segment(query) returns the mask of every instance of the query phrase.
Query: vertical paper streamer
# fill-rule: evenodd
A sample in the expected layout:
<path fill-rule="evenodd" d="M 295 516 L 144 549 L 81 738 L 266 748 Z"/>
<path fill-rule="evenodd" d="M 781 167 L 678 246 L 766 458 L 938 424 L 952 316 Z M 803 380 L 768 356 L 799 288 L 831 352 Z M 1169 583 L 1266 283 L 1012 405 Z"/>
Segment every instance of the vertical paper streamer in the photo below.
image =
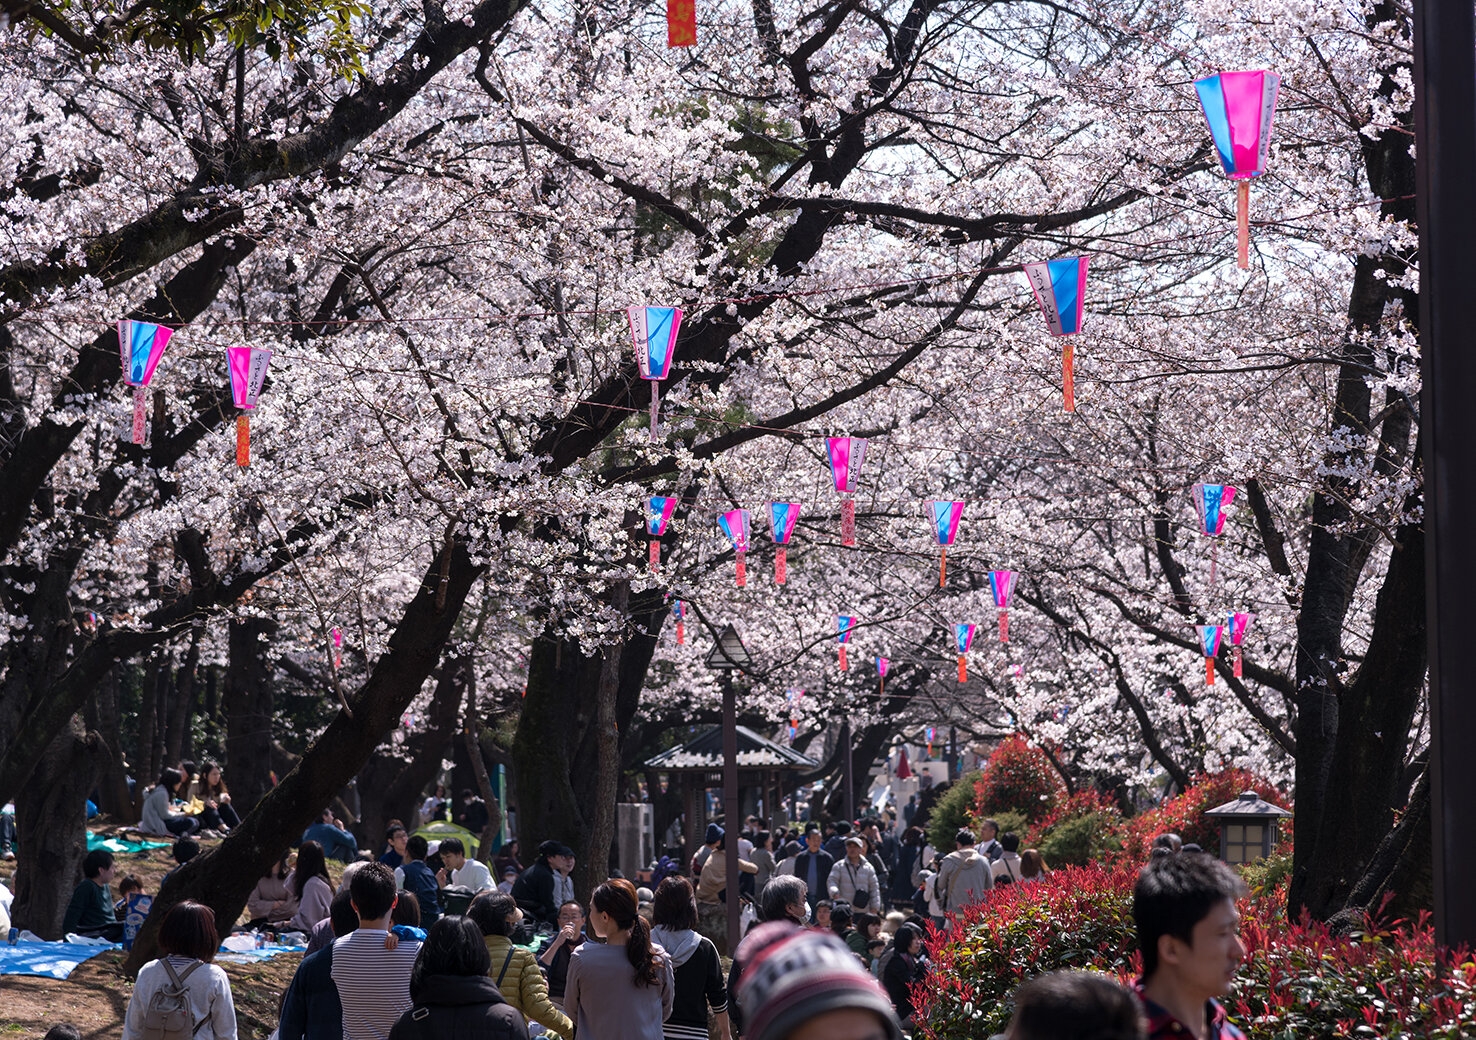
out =
<path fill-rule="evenodd" d="M 132 443 L 142 445 L 145 441 L 148 413 L 147 388 L 174 332 L 166 327 L 146 322 L 123 319 L 118 322 L 117 331 L 124 383 L 134 388 L 134 402 L 131 433 Z"/>
<path fill-rule="evenodd" d="M 660 573 L 660 539 L 664 536 L 678 501 L 675 496 L 651 496 L 648 500 L 647 506 L 646 527 L 649 539 L 649 569 L 652 574 Z"/>
<path fill-rule="evenodd" d="M 1196 80 L 1194 86 L 1224 174 L 1237 183 L 1237 266 L 1248 270 L 1249 206 L 1249 181 L 1266 173 L 1280 76 L 1265 70 L 1223 72 Z"/>
<path fill-rule="evenodd" d="M 1233 676 L 1238 679 L 1242 677 L 1242 644 L 1250 627 L 1257 615 L 1253 613 L 1241 612 L 1235 612 L 1228 615 L 1227 622 L 1225 627 L 1230 639 L 1231 645 Z"/>
<path fill-rule="evenodd" d="M 1197 483 L 1191 489 L 1191 496 L 1199 519 L 1201 534 L 1212 539 L 1211 552 L 1210 585 L 1214 585 L 1216 580 L 1218 539 L 1223 532 L 1229 509 L 1238 493 L 1237 488 L 1228 485 Z"/>
<path fill-rule="evenodd" d="M 1023 269 L 1051 335 L 1057 337 L 1078 335 L 1082 329 L 1085 290 L 1089 257 L 1081 256 L 1024 264 Z M 1063 346 L 1063 406 L 1066 413 L 1074 412 L 1074 342 L 1068 339 Z"/>
<path fill-rule="evenodd" d="M 695 9 L 695 0 L 667 0 L 668 48 L 695 46 L 697 27 Z"/>
<path fill-rule="evenodd" d="M 1205 659 L 1206 673 L 1206 685 L 1215 685 L 1215 658 L 1218 653 L 1224 626 L 1220 625 L 1195 626 L 1200 638 Z"/>
<path fill-rule="evenodd" d="M 718 525 L 735 551 L 735 586 L 740 587 L 746 586 L 746 553 L 748 549 L 750 536 L 750 512 L 745 509 L 735 509 L 722 514 L 718 519 Z"/>
<path fill-rule="evenodd" d="M 971 648 L 976 632 L 976 625 L 968 623 L 955 623 L 954 628 L 955 640 L 958 657 L 958 682 L 962 684 L 967 682 L 967 655 Z"/>
<path fill-rule="evenodd" d="M 801 507 L 798 502 L 771 502 L 770 507 L 771 530 L 776 547 L 774 583 L 781 585 L 787 581 L 787 546 L 792 536 Z"/>
<path fill-rule="evenodd" d="M 836 490 L 843 495 L 841 506 L 841 523 L 842 545 L 848 547 L 855 546 L 855 503 L 852 497 L 857 488 L 857 474 L 866 454 L 867 442 L 866 438 L 830 437 L 827 441 L 827 452 Z"/>
<path fill-rule="evenodd" d="M 1016 572 L 1005 570 L 989 571 L 989 581 L 994 602 L 998 611 L 999 633 L 999 642 L 1008 643 L 1008 611 L 1016 579 Z"/>
<path fill-rule="evenodd" d="M 236 460 L 238 467 L 249 467 L 250 448 L 249 413 L 256 408 L 263 388 L 272 353 L 270 349 L 239 346 L 226 348 L 228 372 L 234 406 L 242 412 L 237 418 Z"/>
<path fill-rule="evenodd" d="M 931 532 L 940 549 L 940 563 L 939 586 L 944 587 L 946 583 L 946 559 L 947 547 L 953 544 L 956 538 L 962 513 L 966 504 L 961 501 L 927 501 L 924 514 L 929 518 Z"/>
<path fill-rule="evenodd" d="M 843 671 L 848 670 L 847 651 L 847 644 L 851 641 L 852 632 L 857 620 L 855 616 L 838 615 L 837 620 L 838 657 L 839 669 Z"/>
<path fill-rule="evenodd" d="M 668 377 L 683 315 L 682 308 L 643 306 L 631 306 L 627 311 L 640 376 L 651 383 L 650 428 L 650 441 L 657 442 L 657 423 L 659 408 L 659 382 Z"/>

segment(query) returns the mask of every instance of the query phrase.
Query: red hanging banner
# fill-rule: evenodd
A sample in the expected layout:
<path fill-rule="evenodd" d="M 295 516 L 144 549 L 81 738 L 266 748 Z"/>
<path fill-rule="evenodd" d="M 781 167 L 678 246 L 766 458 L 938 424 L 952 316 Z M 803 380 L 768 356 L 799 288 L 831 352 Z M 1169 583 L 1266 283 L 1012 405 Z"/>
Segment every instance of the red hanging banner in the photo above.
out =
<path fill-rule="evenodd" d="M 695 0 L 667 0 L 668 48 L 692 46 L 696 44 L 697 26 L 695 8 Z"/>

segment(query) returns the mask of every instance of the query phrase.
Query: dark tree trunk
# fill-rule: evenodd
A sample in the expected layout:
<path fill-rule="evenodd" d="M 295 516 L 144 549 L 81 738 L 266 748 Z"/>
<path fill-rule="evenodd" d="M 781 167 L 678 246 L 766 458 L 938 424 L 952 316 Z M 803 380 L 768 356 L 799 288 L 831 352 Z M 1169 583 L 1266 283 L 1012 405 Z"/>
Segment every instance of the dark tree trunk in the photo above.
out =
<path fill-rule="evenodd" d="M 142 791 L 159 777 L 161 769 L 159 757 L 156 753 L 160 665 L 160 653 L 150 654 L 143 668 L 140 688 L 141 696 L 138 717 L 138 744 L 134 759 L 138 769 L 135 805 L 141 805 Z"/>
<path fill-rule="evenodd" d="M 411 736 L 398 747 L 379 747 L 359 772 L 356 785 L 360 798 L 359 824 L 356 830 L 361 846 L 378 851 L 382 846 L 389 819 L 398 818 L 409 828 L 413 823 L 412 816 L 418 807 L 420 794 L 437 774 L 448 746 L 453 740 L 466 675 L 450 662 L 444 662 L 426 718 L 427 729 Z"/>
<path fill-rule="evenodd" d="M 191 633 L 189 648 L 181 665 L 174 673 L 172 682 L 168 685 L 163 714 L 165 725 L 164 733 L 165 760 L 170 763 L 193 758 L 188 737 L 199 684 L 197 674 L 201 641 L 205 631 L 203 625 L 194 627 Z"/>
<path fill-rule="evenodd" d="M 97 695 L 88 705 L 87 723 L 89 730 L 103 736 L 107 749 L 100 759 L 97 787 L 99 794 L 99 810 L 116 822 L 126 824 L 137 823 L 138 817 L 127 783 L 127 768 L 123 753 L 121 734 L 122 720 L 119 702 L 119 685 L 118 668 L 113 668 L 99 687 Z"/>
<path fill-rule="evenodd" d="M 76 719 L 52 743 L 28 783 L 15 799 L 19 855 L 12 918 L 17 927 L 28 928 L 46 940 L 61 940 L 64 915 L 73 890 L 82 878 L 81 863 L 86 853 L 86 821 L 82 807 L 95 778 L 98 762 L 107 750 L 95 734 L 87 734 Z"/>
<path fill-rule="evenodd" d="M 272 669 L 268 655 L 270 637 L 276 633 L 277 623 L 267 618 L 253 617 L 231 623 L 229 627 L 228 664 L 224 687 L 225 713 L 227 717 L 226 755 L 233 806 L 241 815 L 249 812 L 270 789 L 273 708 Z"/>
<path fill-rule="evenodd" d="M 347 783 L 396 724 L 437 663 L 471 586 L 484 567 L 472 562 L 463 542 L 456 542 L 441 551 L 448 564 L 443 574 L 441 557 L 433 561 L 364 686 L 350 698 L 352 716 L 341 711 L 277 786 L 271 789 L 219 847 L 193 860 L 189 871 L 174 875 L 161 887 L 152 911 L 123 969 L 131 975 L 156 954 L 157 927 L 170 906 L 189 897 L 212 907 L 219 923 L 235 922 L 258 879 Z"/>
<path fill-rule="evenodd" d="M 493 858 L 492 846 L 503 822 L 503 808 L 492 787 L 482 747 L 482 724 L 478 705 L 475 675 L 471 658 L 461 657 L 455 663 L 455 669 L 464 675 L 466 707 L 463 725 L 463 740 L 478 791 L 488 810 L 487 822 L 478 837 L 477 858 L 490 866 Z"/>

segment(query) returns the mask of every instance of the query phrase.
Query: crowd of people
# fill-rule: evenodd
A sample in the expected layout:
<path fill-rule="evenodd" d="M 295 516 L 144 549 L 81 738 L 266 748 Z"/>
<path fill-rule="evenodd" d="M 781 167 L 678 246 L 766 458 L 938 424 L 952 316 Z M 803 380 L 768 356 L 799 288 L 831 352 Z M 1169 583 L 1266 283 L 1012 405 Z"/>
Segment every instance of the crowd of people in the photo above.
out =
<path fill-rule="evenodd" d="M 986 820 L 979 835 L 961 829 L 948 852 L 932 848 L 916 826 L 896 831 L 876 818 L 768 832 L 751 816 L 738 833 L 738 897 L 751 902 L 753 921 L 724 973 L 725 935 L 706 934 L 702 905 L 719 906 L 729 897 L 725 827 L 710 823 L 699 852 L 685 865 L 663 858 L 645 888 L 615 873 L 582 900 L 575 886 L 576 853 L 557 839 L 543 841 L 525 866 L 516 840 L 501 847 L 489 867 L 457 836 L 433 842 L 392 820 L 376 857 L 327 812 L 261 877 L 247 904 L 248 929 L 303 934 L 308 949 L 282 1001 L 276 1040 L 412 1040 L 419 1037 L 522 1039 L 542 1033 L 579 1040 L 899 1040 L 912 1025 L 914 997 L 933 971 L 929 954 L 957 913 L 1001 885 L 1030 885 L 1048 872 L 1039 854 Z M 1143 949 L 1143 975 L 1132 992 L 1098 976 L 1057 972 L 1018 990 L 1009 1040 L 1091 1035 L 1106 1040 L 1178 1037 L 1225 1040 L 1239 1036 L 1215 998 L 1227 988 L 1245 951 L 1237 935 L 1238 876 L 1216 860 L 1163 835 L 1136 884 L 1134 913 Z M 232 1040 L 236 1032 L 230 985 L 213 961 L 220 938 L 212 911 L 196 902 L 170 906 L 158 934 L 160 957 L 144 967 L 128 1007 L 123 1040 Z M 135 877 L 116 880 L 112 853 L 90 851 L 66 916 L 67 931 L 116 939 L 129 893 L 143 889 Z M 173 855 L 180 866 L 199 851 L 194 818 L 162 800 L 158 821 L 178 829 Z M 217 769 L 208 765 L 201 777 L 225 828 L 229 801 Z M 158 785 L 171 799 L 184 781 L 181 771 L 167 768 Z M 169 1012 L 189 1029 L 176 1035 L 160 1024 Z M 347 859 L 336 884 L 329 860 Z"/>

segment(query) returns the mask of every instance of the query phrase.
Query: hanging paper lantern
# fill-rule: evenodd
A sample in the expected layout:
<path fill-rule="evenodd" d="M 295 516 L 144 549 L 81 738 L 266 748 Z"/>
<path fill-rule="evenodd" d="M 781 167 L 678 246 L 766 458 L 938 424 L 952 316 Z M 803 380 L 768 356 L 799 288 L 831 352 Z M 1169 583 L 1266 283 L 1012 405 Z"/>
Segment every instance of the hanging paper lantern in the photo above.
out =
<path fill-rule="evenodd" d="M 341 662 L 343 639 L 343 635 L 341 631 L 338 627 L 334 627 L 331 631 L 331 635 L 334 648 L 333 659 L 333 666 L 335 670 L 341 669 Z"/>
<path fill-rule="evenodd" d="M 960 684 L 967 682 L 967 655 L 971 648 L 976 632 L 976 625 L 967 623 L 957 623 L 953 626 L 958 657 L 958 680 Z"/>
<path fill-rule="evenodd" d="M 789 709 L 788 738 L 791 745 L 797 736 L 798 732 L 797 703 L 798 698 L 804 696 L 804 689 L 788 688 L 785 693 Z"/>
<path fill-rule="evenodd" d="M 791 538 L 800 512 L 801 504 L 796 502 L 772 502 L 770 506 L 771 528 L 776 546 L 775 567 L 775 584 L 785 584 L 787 577 L 787 545 Z"/>
<path fill-rule="evenodd" d="M 1227 485 L 1199 483 L 1192 486 L 1191 495 L 1199 519 L 1201 533 L 1205 536 L 1216 540 L 1211 543 L 1211 558 L 1210 583 L 1212 586 L 1216 579 L 1218 539 L 1223 531 L 1228 514 L 1227 510 L 1232 504 L 1237 492 L 1235 487 Z"/>
<path fill-rule="evenodd" d="M 954 543 L 965 503 L 961 501 L 928 501 L 925 511 L 931 523 L 931 531 L 940 549 L 940 570 L 939 587 L 946 585 L 946 548 Z"/>
<path fill-rule="evenodd" d="M 239 467 L 249 467 L 250 442 L 249 419 L 245 413 L 255 409 L 264 384 L 272 351 L 265 348 L 238 346 L 226 348 L 229 375 L 234 406 L 243 412 L 236 420 L 237 434 L 236 459 Z"/>
<path fill-rule="evenodd" d="M 994 602 L 998 610 L 999 642 L 1008 643 L 1008 610 L 1016 580 L 1016 572 L 1005 570 L 989 571 L 989 580 Z"/>
<path fill-rule="evenodd" d="M 889 659 L 884 657 L 876 656 L 875 662 L 880 684 L 880 692 L 884 697 L 885 683 L 885 678 L 889 670 Z"/>
<path fill-rule="evenodd" d="M 1232 660 L 1233 674 L 1235 678 L 1242 678 L 1242 644 L 1257 614 L 1253 613 L 1236 612 L 1228 615 L 1227 622 L 1225 628 L 1229 635 L 1232 648 Z"/>
<path fill-rule="evenodd" d="M 695 46 L 696 42 L 697 22 L 696 24 L 695 0 L 667 0 L 668 48 Z"/>
<path fill-rule="evenodd" d="M 132 427 L 132 444 L 144 444 L 148 409 L 146 389 L 150 383 L 156 368 L 166 349 L 174 330 L 159 325 L 127 319 L 118 321 L 118 334 L 124 383 L 134 388 L 134 407 Z"/>
<path fill-rule="evenodd" d="M 1025 264 L 1023 268 L 1052 336 L 1072 336 L 1081 332 L 1089 256 L 1082 256 Z M 1074 343 L 1068 340 L 1063 347 L 1063 395 L 1065 412 L 1074 412 Z"/>
<path fill-rule="evenodd" d="M 857 618 L 853 616 L 838 615 L 837 620 L 837 638 L 839 646 L 839 669 L 844 671 L 848 669 L 846 646 L 850 642 L 853 630 L 857 622 Z"/>
<path fill-rule="evenodd" d="M 718 525 L 734 549 L 736 557 L 735 570 L 735 584 L 739 587 L 746 586 L 746 554 L 749 545 L 750 531 L 750 512 L 745 509 L 736 509 L 721 514 L 718 519 Z"/>
<path fill-rule="evenodd" d="M 1197 80 L 1194 85 L 1225 175 L 1237 183 L 1237 264 L 1240 269 L 1248 269 L 1249 180 L 1266 172 L 1280 76 L 1265 70 L 1223 72 Z"/>
<path fill-rule="evenodd" d="M 684 622 L 687 612 L 687 604 L 681 600 L 677 600 L 673 603 L 672 612 L 675 622 L 675 628 L 677 645 L 683 645 L 685 641 Z"/>
<path fill-rule="evenodd" d="M 1224 626 L 1218 625 L 1195 626 L 1199 636 L 1205 657 L 1206 671 L 1206 684 L 1212 686 L 1215 682 L 1215 658 L 1218 653 L 1221 640 L 1224 630 Z"/>
<path fill-rule="evenodd" d="M 933 753 L 933 748 L 935 737 L 935 727 L 929 725 L 925 731 L 927 750 L 927 754 L 930 759 Z"/>
<path fill-rule="evenodd" d="M 649 569 L 652 574 L 658 573 L 660 568 L 660 538 L 664 536 L 679 499 L 673 496 L 651 496 L 648 500 L 646 526 L 649 539 Z"/>
<path fill-rule="evenodd" d="M 857 489 L 857 474 L 866 454 L 867 438 L 831 437 L 827 439 L 827 451 L 836 490 L 843 495 L 841 506 L 841 529 L 843 546 L 855 546 L 855 504 L 852 496 Z"/>
<path fill-rule="evenodd" d="M 659 408 L 659 383 L 668 377 L 683 315 L 682 308 L 638 306 L 627 309 L 640 377 L 651 382 L 650 421 L 650 438 L 653 443 L 657 440 L 657 419 Z"/>

